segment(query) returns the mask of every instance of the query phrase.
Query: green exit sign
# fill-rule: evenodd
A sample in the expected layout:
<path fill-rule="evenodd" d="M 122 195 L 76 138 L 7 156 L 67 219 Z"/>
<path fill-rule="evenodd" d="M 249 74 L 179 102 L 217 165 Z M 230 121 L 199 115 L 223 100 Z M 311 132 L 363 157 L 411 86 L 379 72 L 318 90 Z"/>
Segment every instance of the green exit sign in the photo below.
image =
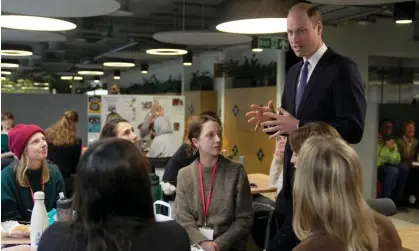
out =
<path fill-rule="evenodd" d="M 259 37 L 258 40 L 258 48 L 267 49 L 275 49 L 283 51 L 288 51 L 289 49 L 289 44 L 287 39 L 282 37 Z"/>

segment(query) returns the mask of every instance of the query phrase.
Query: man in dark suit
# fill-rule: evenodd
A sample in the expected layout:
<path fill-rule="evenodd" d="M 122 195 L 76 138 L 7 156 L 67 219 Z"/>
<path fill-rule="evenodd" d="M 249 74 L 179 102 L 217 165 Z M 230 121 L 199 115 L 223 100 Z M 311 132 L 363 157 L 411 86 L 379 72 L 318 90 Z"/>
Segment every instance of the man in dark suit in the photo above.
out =
<path fill-rule="evenodd" d="M 275 138 L 280 135 L 290 135 L 299 127 L 309 122 L 322 121 L 332 125 L 347 142 L 354 144 L 360 142 L 363 136 L 366 108 L 363 83 L 357 65 L 350 59 L 338 54 L 324 44 L 322 40 L 322 33 L 323 29 L 320 11 L 315 6 L 305 3 L 300 3 L 292 7 L 289 11 L 287 21 L 288 37 L 291 47 L 297 56 L 302 57 L 302 61 L 291 67 L 286 76 L 286 81 L 281 101 L 281 107 L 275 112 L 272 100 L 264 107 L 252 105 L 252 110 L 245 115 L 250 117 L 249 123 L 256 122 L 256 128 L 260 125 L 264 127 L 263 131 L 270 134 L 270 138 Z M 291 251 L 299 242 L 294 233 L 292 227 L 293 205 L 292 194 L 294 171 L 294 165 L 290 162 L 293 152 L 287 143 L 284 156 L 283 188 L 277 198 L 276 205 L 276 210 L 279 221 L 280 229 L 271 242 L 268 250 Z"/>

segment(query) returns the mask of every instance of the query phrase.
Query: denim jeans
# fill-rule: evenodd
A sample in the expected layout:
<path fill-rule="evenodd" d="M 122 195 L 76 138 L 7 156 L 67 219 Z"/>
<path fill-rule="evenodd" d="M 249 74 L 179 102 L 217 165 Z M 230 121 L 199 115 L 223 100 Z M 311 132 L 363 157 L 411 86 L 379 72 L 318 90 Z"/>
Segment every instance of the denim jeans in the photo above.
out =
<path fill-rule="evenodd" d="M 389 198 L 396 202 L 401 202 L 403 194 L 409 172 L 409 169 L 407 165 L 392 165 L 384 164 L 378 168 L 378 178 L 383 184 L 383 198 Z"/>

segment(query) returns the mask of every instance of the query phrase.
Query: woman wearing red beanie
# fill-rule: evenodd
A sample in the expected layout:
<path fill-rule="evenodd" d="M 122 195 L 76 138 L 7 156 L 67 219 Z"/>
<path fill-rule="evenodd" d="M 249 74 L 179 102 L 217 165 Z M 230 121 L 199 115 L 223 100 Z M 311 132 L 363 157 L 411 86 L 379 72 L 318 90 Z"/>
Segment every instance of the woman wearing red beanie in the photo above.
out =
<path fill-rule="evenodd" d="M 38 191 L 43 191 L 45 194 L 45 204 L 47 212 L 56 207 L 56 201 L 58 200 L 60 192 L 64 192 L 64 183 L 63 178 L 57 166 L 46 163 L 48 149 L 43 130 L 39 126 L 28 124 L 19 124 L 9 132 L 9 146 L 10 150 L 15 156 L 17 160 L 2 171 L 1 178 L 1 217 L 2 221 L 11 220 L 30 221 L 32 209 L 34 205 L 33 194 Z"/>

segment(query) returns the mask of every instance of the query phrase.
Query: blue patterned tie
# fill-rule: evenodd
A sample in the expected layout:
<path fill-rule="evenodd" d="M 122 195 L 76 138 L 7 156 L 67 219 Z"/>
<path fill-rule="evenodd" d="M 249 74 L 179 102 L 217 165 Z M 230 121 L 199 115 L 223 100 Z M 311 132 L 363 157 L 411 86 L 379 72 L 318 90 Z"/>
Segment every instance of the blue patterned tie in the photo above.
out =
<path fill-rule="evenodd" d="M 297 115 L 299 107 L 303 96 L 305 87 L 306 87 L 308 78 L 308 67 L 309 63 L 308 61 L 304 61 L 304 64 L 301 71 L 300 84 L 299 82 L 296 98 L 296 109 L 295 111 Z"/>

